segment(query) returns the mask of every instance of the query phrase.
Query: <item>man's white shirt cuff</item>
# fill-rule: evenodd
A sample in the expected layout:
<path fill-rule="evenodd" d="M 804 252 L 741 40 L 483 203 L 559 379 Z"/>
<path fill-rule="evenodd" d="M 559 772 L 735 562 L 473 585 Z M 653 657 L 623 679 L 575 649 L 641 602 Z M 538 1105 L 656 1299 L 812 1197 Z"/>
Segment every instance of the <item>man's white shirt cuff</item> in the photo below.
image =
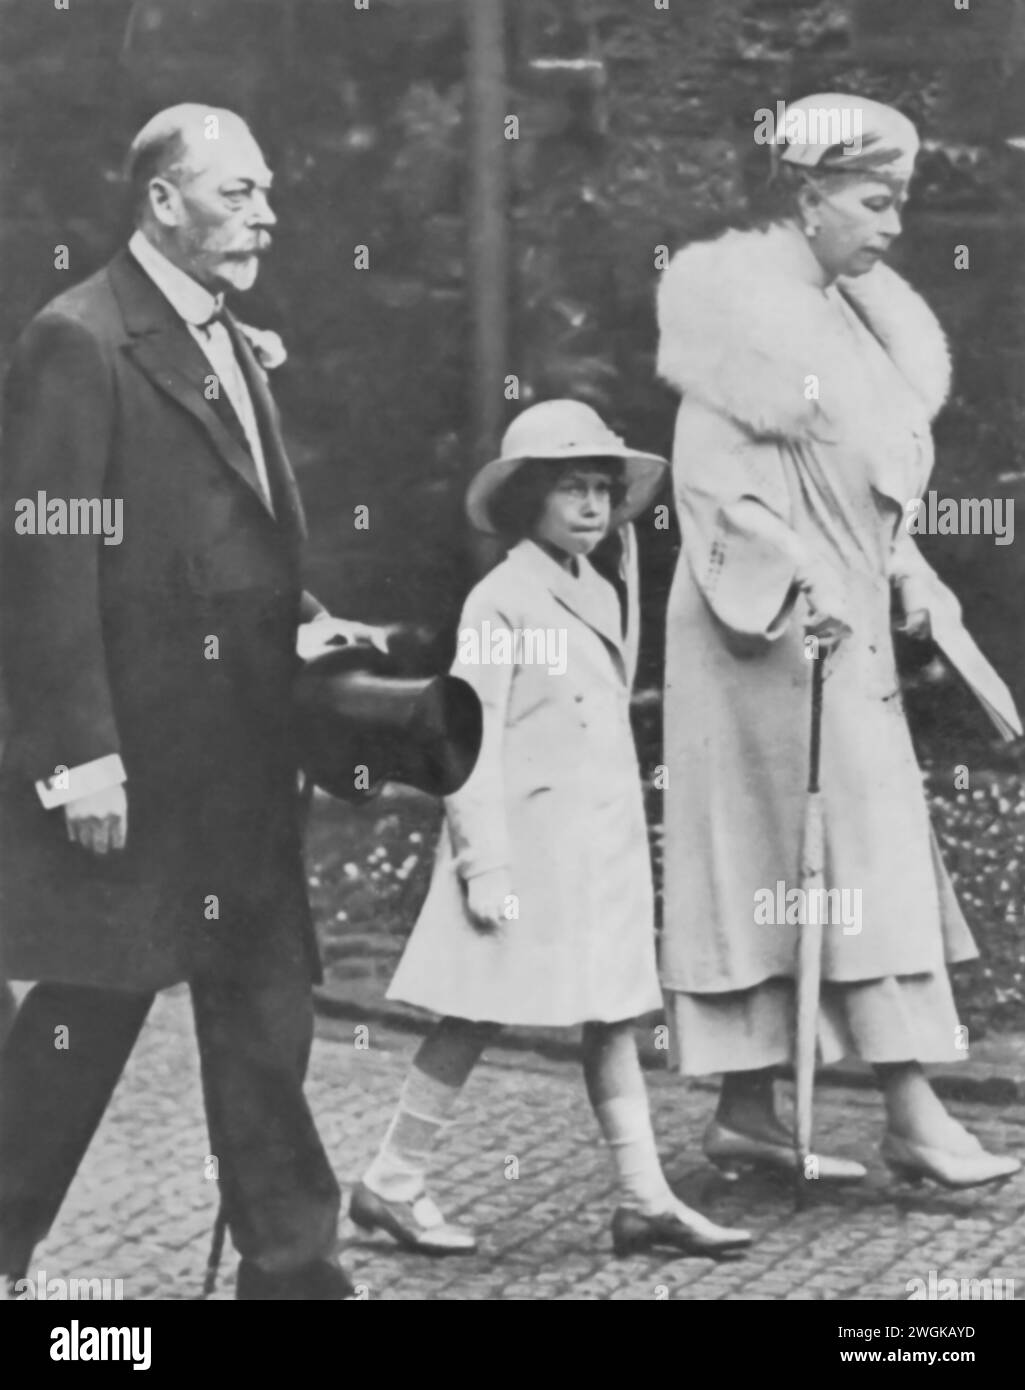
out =
<path fill-rule="evenodd" d="M 73 801 L 127 781 L 122 759 L 119 754 L 110 754 L 74 767 L 56 770 L 52 776 L 36 781 L 35 786 L 43 807 L 48 810 L 63 806 Z"/>

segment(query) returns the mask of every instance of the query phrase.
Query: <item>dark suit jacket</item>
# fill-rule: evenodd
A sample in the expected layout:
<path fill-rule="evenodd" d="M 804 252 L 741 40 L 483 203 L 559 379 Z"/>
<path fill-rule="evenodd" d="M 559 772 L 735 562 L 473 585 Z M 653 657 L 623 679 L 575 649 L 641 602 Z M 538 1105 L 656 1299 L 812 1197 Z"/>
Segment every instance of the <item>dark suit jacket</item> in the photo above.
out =
<path fill-rule="evenodd" d="M 52 979 L 149 990 L 203 971 L 269 970 L 281 950 L 315 958 L 301 857 L 288 694 L 296 664 L 293 644 L 303 602 L 298 558 L 305 524 L 266 379 L 236 326 L 229 325 L 258 416 L 275 511 L 265 506 L 244 432 L 226 397 L 206 399 L 211 366 L 174 310 L 129 254 L 122 251 L 104 270 L 54 300 L 31 322 L 17 345 L 6 388 L 0 495 L 0 654 L 12 719 L 0 777 L 0 967 L 12 978 Z M 118 751 L 127 769 L 128 843 L 124 853 L 97 857 L 67 842 L 62 811 L 41 809 L 33 780 Z M 15 535 L 15 503 L 42 490 L 50 497 L 122 499 L 124 541 L 107 547 L 98 536 Z"/>

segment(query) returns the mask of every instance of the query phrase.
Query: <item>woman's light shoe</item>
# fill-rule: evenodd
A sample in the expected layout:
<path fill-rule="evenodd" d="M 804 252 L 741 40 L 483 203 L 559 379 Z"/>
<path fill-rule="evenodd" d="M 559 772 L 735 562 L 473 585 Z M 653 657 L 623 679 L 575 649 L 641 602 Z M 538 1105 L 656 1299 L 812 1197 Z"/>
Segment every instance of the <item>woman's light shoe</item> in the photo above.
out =
<path fill-rule="evenodd" d="M 748 1135 L 724 1126 L 718 1119 L 713 1119 L 706 1129 L 703 1146 L 706 1157 L 728 1176 L 734 1176 L 741 1166 L 760 1166 L 791 1174 L 795 1172 L 798 1160 L 793 1145 Z M 867 1176 L 867 1169 L 857 1161 L 821 1154 L 814 1154 L 817 1164 L 817 1178 L 822 1181 L 848 1183 L 860 1181 Z"/>
<path fill-rule="evenodd" d="M 988 1153 L 977 1140 L 976 1147 L 963 1153 L 952 1152 L 921 1144 L 887 1133 L 881 1143 L 881 1157 L 895 1175 L 915 1184 L 927 1177 L 946 1187 L 954 1189 L 1005 1181 L 1021 1169 L 1021 1162 L 1015 1158 Z"/>
<path fill-rule="evenodd" d="M 463 1255 L 474 1254 L 477 1249 L 476 1237 L 470 1229 L 454 1223 L 447 1222 L 431 1198 L 424 1194 L 412 1201 L 396 1201 L 383 1198 L 363 1182 L 358 1182 L 350 1198 L 349 1217 L 362 1230 L 384 1230 L 406 1249 L 433 1256 Z"/>
<path fill-rule="evenodd" d="M 661 1246 L 668 1246 L 685 1254 L 715 1258 L 732 1254 L 752 1243 L 749 1231 L 720 1226 L 694 1211 L 686 1216 L 680 1211 L 673 1210 L 648 1216 L 636 1210 L 620 1207 L 614 1214 L 612 1224 L 613 1250 L 620 1257 Z"/>

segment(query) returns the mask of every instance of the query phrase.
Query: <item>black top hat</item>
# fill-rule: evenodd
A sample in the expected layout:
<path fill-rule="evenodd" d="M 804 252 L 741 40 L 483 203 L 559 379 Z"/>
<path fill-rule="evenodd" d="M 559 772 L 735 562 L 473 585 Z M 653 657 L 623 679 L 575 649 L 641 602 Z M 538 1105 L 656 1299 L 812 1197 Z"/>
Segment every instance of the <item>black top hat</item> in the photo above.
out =
<path fill-rule="evenodd" d="M 356 802 L 375 796 L 387 781 L 399 781 L 435 796 L 449 796 L 465 783 L 477 762 L 483 731 L 483 714 L 478 695 L 468 683 L 454 676 L 399 674 L 406 663 L 360 643 L 326 652 L 306 664 L 296 677 L 293 692 L 293 712 L 301 765 L 310 780 L 335 797 Z"/>

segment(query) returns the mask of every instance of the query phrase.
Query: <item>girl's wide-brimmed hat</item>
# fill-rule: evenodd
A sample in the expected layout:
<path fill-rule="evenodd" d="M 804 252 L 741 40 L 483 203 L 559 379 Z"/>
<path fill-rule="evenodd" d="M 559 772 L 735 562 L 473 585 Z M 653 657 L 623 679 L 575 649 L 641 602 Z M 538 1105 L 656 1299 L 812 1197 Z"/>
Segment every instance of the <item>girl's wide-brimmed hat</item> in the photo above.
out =
<path fill-rule="evenodd" d="M 608 428 L 594 410 L 581 402 L 564 399 L 541 402 L 523 411 L 508 427 L 503 437 L 500 456 L 484 465 L 471 482 L 466 497 L 466 511 L 476 530 L 495 535 L 489 504 L 498 490 L 530 459 L 560 464 L 587 458 L 618 460 L 624 465 L 625 496 L 612 513 L 611 527 L 621 525 L 637 516 L 649 505 L 662 484 L 669 463 L 659 456 L 632 450 Z"/>

